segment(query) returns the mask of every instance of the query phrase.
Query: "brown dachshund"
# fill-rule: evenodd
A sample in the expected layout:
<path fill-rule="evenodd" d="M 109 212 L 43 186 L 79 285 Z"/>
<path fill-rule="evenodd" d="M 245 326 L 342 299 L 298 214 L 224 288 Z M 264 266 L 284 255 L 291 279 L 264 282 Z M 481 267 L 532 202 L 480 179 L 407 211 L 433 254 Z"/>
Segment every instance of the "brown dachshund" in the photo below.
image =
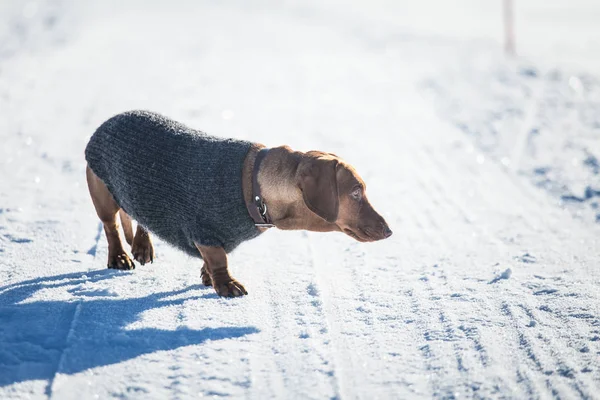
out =
<path fill-rule="evenodd" d="M 337 231 L 342 232 L 361 242 L 377 241 L 391 236 L 392 232 L 383 218 L 373 208 L 366 196 L 366 186 L 353 167 L 334 154 L 317 151 L 298 152 L 284 146 L 261 151 L 265 146 L 254 144 L 244 159 L 241 188 L 249 213 L 257 223 L 257 227 L 262 231 L 272 226 L 285 230 L 305 230 L 322 232 Z M 124 249 L 118 230 L 117 213 L 119 213 L 126 241 L 131 247 L 133 258 L 142 264 L 153 261 L 154 255 L 153 245 L 149 234 L 143 226 L 144 221 L 140 221 L 134 236 L 131 219 L 119 206 L 104 183 L 88 166 L 86 173 L 90 193 L 98 215 L 103 224 L 108 243 L 108 265 L 113 268 L 132 269 L 134 264 Z M 235 297 L 247 294 L 245 287 L 229 274 L 226 251 L 223 247 L 195 244 L 204 262 L 201 272 L 202 283 L 213 287 L 220 296 Z M 257 186 L 261 202 L 257 207 Z M 262 153 L 259 162 L 255 163 L 258 153 Z M 268 204 L 268 211 L 260 207 Z M 257 219 L 259 214 L 263 221 Z"/>

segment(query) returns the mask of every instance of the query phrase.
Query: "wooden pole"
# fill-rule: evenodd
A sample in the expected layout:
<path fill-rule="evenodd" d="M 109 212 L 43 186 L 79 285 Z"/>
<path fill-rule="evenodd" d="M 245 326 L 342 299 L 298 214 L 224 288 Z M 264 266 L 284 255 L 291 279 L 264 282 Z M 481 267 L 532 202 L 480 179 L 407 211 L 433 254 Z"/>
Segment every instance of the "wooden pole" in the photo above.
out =
<path fill-rule="evenodd" d="M 504 31 L 505 35 L 505 51 L 507 55 L 512 56 L 516 54 L 515 44 L 514 23 L 513 0 L 503 0 Z"/>

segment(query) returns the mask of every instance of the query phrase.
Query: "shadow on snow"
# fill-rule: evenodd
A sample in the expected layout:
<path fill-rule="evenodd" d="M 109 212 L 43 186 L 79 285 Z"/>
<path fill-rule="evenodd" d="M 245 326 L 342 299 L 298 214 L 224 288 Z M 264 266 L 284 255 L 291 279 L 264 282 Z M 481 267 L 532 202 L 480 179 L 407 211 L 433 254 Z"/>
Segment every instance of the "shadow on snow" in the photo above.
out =
<path fill-rule="evenodd" d="M 0 387 L 23 381 L 43 379 L 51 382 L 56 372 L 72 374 L 91 368 L 119 363 L 142 355 L 164 350 L 172 350 L 183 346 L 200 344 L 207 340 L 217 340 L 240 337 L 259 332 L 255 327 L 226 327 L 195 329 L 181 328 L 173 331 L 150 328 L 131 330 L 125 329 L 127 325 L 136 321 L 142 312 L 156 308 L 180 305 L 187 300 L 217 297 L 214 293 L 175 299 L 167 299 L 201 287 L 195 286 L 180 290 L 153 294 L 145 297 L 122 299 L 97 299 L 77 301 L 38 301 L 21 304 L 40 289 L 75 285 L 113 278 L 121 273 L 111 270 L 66 274 L 24 281 L 0 287 Z"/>

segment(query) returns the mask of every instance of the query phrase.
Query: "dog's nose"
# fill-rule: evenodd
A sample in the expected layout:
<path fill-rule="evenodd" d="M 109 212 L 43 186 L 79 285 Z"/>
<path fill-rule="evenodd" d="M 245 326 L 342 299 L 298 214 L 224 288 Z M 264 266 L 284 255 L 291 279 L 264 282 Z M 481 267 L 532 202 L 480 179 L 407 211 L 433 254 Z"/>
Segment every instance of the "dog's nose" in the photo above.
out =
<path fill-rule="evenodd" d="M 385 227 L 384 230 L 384 236 L 385 238 L 389 238 L 393 233 L 389 227 Z"/>

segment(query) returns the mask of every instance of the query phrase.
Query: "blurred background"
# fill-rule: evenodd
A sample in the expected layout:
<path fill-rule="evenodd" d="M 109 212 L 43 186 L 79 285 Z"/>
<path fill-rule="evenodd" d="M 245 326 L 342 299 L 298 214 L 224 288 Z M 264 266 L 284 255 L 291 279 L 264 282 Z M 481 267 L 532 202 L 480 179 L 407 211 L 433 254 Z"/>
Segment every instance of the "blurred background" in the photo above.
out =
<path fill-rule="evenodd" d="M 377 140 L 397 137 L 400 128 L 394 116 L 411 111 L 408 91 L 428 100 L 438 115 L 472 137 L 475 145 L 507 167 L 524 174 L 567 206 L 588 201 L 598 184 L 599 89 L 595 73 L 600 65 L 600 4 L 592 0 L 568 0 L 350 1 L 224 1 L 220 2 L 172 1 L 78 1 L 60 0 L 34 1 L 7 0 L 0 2 L 0 124 L 2 131 L 27 131 L 23 142 L 38 145 L 49 160 L 64 150 L 80 152 L 95 126 L 122 109 L 143 108 L 156 110 L 217 135 L 246 137 L 273 145 L 285 143 L 301 148 L 310 148 L 316 135 L 326 148 L 344 154 L 358 147 L 353 138 L 355 133 L 378 131 Z M 505 53 L 507 31 L 513 38 L 515 53 Z M 5 159 L 16 159 L 12 148 L 4 145 Z M 586 205 L 587 219 L 597 217 Z M 60 162 L 83 163 L 69 158 Z M 67 137 L 58 132 L 78 133 Z"/>

